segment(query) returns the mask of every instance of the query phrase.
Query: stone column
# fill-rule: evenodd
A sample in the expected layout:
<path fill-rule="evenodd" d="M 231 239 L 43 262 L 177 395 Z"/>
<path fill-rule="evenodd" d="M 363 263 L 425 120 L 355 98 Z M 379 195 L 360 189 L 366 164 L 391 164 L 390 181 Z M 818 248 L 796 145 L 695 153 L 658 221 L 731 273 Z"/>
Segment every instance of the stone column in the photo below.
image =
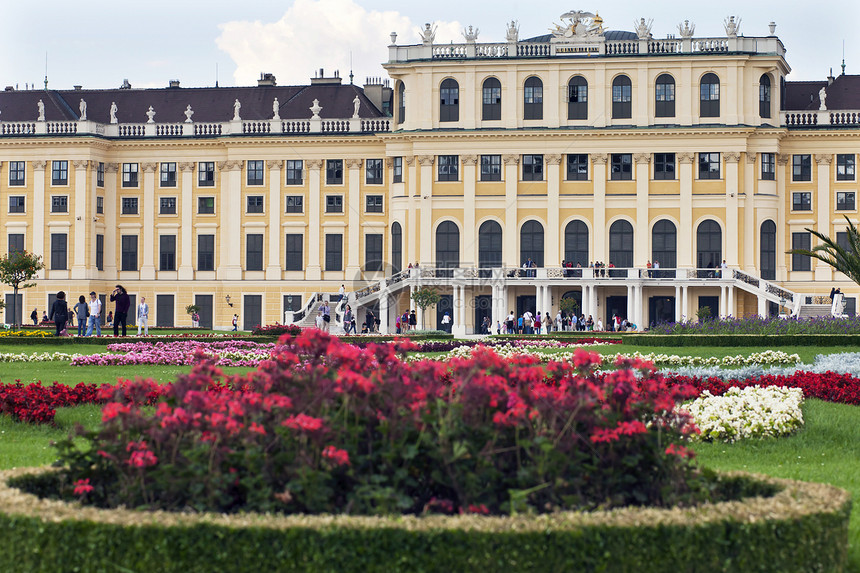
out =
<path fill-rule="evenodd" d="M 220 263 L 217 268 L 217 279 L 222 280 L 242 280 L 241 249 L 245 247 L 240 225 L 241 207 L 241 173 L 244 162 L 240 160 L 229 160 L 218 163 L 218 168 L 221 174 L 220 237 Z"/>
<path fill-rule="evenodd" d="M 383 294 L 380 298 L 379 303 L 380 323 L 379 328 L 380 334 L 389 334 L 389 321 L 390 323 L 389 314 L 389 295 Z"/>
<path fill-rule="evenodd" d="M 593 260 L 608 262 L 608 252 L 606 242 L 606 187 L 608 154 L 590 154 L 593 165 L 593 247 Z"/>
<path fill-rule="evenodd" d="M 562 258 L 561 251 L 561 244 L 563 233 L 560 227 L 560 166 L 562 162 L 562 155 L 558 154 L 545 155 L 547 180 L 547 210 L 546 248 L 546 259 L 545 266 L 559 266 Z"/>
<path fill-rule="evenodd" d="M 87 169 L 90 161 L 84 160 L 74 160 L 73 164 L 75 171 L 74 210 L 75 219 L 73 224 L 74 242 L 74 252 L 70 275 L 72 279 L 87 279 L 87 262 L 86 251 L 87 229 L 91 223 L 91 218 L 87 210 Z"/>
<path fill-rule="evenodd" d="M 779 154 L 777 157 L 777 169 L 776 171 L 778 195 L 777 208 L 777 234 L 776 238 L 777 266 L 776 281 L 787 281 L 787 238 L 790 232 L 786 220 L 786 203 L 791 201 L 791 197 L 787 197 L 786 182 L 786 176 L 787 166 L 790 160 L 790 154 Z"/>
<path fill-rule="evenodd" d="M 460 266 L 478 266 L 478 248 L 476 222 L 476 191 L 477 171 L 476 164 L 479 156 L 470 154 L 461 156 L 463 167 L 464 196 L 463 203 L 463 233 L 462 240 L 463 260 Z"/>
<path fill-rule="evenodd" d="M 679 237 L 693 237 L 695 233 L 693 226 L 692 203 L 692 191 L 695 154 L 688 152 L 678 154 L 680 186 L 680 227 L 677 232 Z M 693 240 L 682 241 L 677 244 L 677 268 L 696 268 L 695 256 L 692 248 Z"/>
<path fill-rule="evenodd" d="M 817 202 L 816 206 L 817 214 L 817 231 L 828 236 L 835 236 L 831 231 L 832 203 L 830 181 L 830 169 L 833 156 L 829 154 L 816 154 L 814 158 L 817 165 Z M 813 258 L 815 281 L 831 281 L 833 277 L 832 267 L 823 262 Z"/>
<path fill-rule="evenodd" d="M 104 207 L 105 229 L 104 252 L 104 278 L 110 280 L 117 278 L 117 244 L 120 240 L 117 234 L 117 175 L 119 167 L 119 163 L 107 162 L 105 166 L 105 190 Z"/>
<path fill-rule="evenodd" d="M 361 232 L 360 217 L 363 209 L 360 190 L 361 182 L 361 168 L 364 160 L 352 158 L 345 161 L 348 169 L 348 206 L 347 250 L 346 280 L 361 280 L 360 249 Z"/>
<path fill-rule="evenodd" d="M 727 298 L 726 285 L 720 285 L 719 313 L 720 318 L 724 318 L 727 314 Z"/>
<path fill-rule="evenodd" d="M 142 242 L 143 262 L 140 271 L 140 280 L 155 280 L 156 271 L 154 255 L 155 245 L 155 173 L 159 165 L 154 162 L 146 162 L 141 165 L 143 172 L 143 199 L 141 208 L 143 217 Z"/>
<path fill-rule="evenodd" d="M 30 162 L 33 169 L 33 200 L 32 204 L 33 216 L 32 249 L 33 253 L 42 256 L 47 268 L 50 262 L 49 257 L 50 253 L 45 253 L 45 228 L 46 196 L 47 192 L 46 185 L 46 169 L 47 161 L 43 160 L 37 160 Z M 40 271 L 41 277 L 45 276 L 44 271 Z"/>
<path fill-rule="evenodd" d="M 757 231 L 755 213 L 755 201 L 756 153 L 747 151 L 746 156 L 746 168 L 744 174 L 744 186 L 743 190 L 744 200 L 744 233 L 743 256 L 743 267 L 746 273 L 761 274 L 756 272 L 756 245 L 760 245 L 760 235 Z"/>
<path fill-rule="evenodd" d="M 517 267 L 521 264 L 519 260 L 518 237 L 519 233 L 518 224 L 518 171 L 519 155 L 509 154 L 503 156 L 505 185 L 505 227 L 503 233 L 503 259 L 506 267 Z M 512 101 L 511 105 L 515 105 Z"/>
<path fill-rule="evenodd" d="M 322 217 L 321 208 L 321 170 L 324 161 L 317 159 L 305 161 L 308 177 L 309 186 L 308 199 L 308 213 L 307 244 L 308 260 L 305 275 L 306 280 L 312 281 L 321 279 L 321 259 L 320 255 L 321 245 L 321 228 L 319 223 Z"/>
<path fill-rule="evenodd" d="M 758 315 L 763 318 L 767 318 L 767 299 L 761 296 L 757 296 L 758 308 Z"/>
<path fill-rule="evenodd" d="M 452 332 L 457 333 L 461 319 L 460 315 L 461 313 L 461 295 L 460 286 L 455 284 L 453 287 L 453 302 L 451 322 L 452 328 Z"/>
<path fill-rule="evenodd" d="M 586 320 L 591 313 L 591 302 L 593 287 L 587 284 L 582 286 L 581 291 L 581 295 L 582 299 L 581 303 L 580 314 L 586 314 Z"/>
<path fill-rule="evenodd" d="M 726 252 L 724 256 L 729 267 L 738 268 L 740 260 L 739 208 L 738 185 L 740 152 L 728 152 L 723 154 L 725 160 L 726 200 L 726 213 L 725 217 L 726 231 Z"/>
<path fill-rule="evenodd" d="M 466 286 L 454 286 L 455 290 L 460 294 L 455 296 L 455 306 L 456 316 L 454 320 L 454 335 L 463 336 L 466 334 L 466 317 L 465 317 L 467 305 L 466 304 Z"/>
<path fill-rule="evenodd" d="M 689 309 L 688 292 L 688 286 L 683 284 L 682 289 L 681 317 L 681 320 L 689 320 L 688 313 Z"/>
<path fill-rule="evenodd" d="M 269 255 L 266 270 L 266 280 L 280 280 L 282 276 L 282 246 L 285 242 L 285 237 L 281 229 L 281 177 L 283 160 L 268 160 L 266 164 L 269 181 L 269 198 L 268 202 L 269 216 L 268 234 L 269 242 Z"/>
<path fill-rule="evenodd" d="M 726 315 L 732 317 L 736 316 L 735 301 L 735 288 L 731 285 L 727 285 L 727 310 Z"/>
<path fill-rule="evenodd" d="M 181 202 L 180 257 L 178 275 L 179 280 L 192 280 L 194 276 L 193 225 L 193 215 L 196 209 L 193 199 L 193 178 L 195 166 L 194 162 L 179 162 L 178 167 L 181 174 Z"/>
<path fill-rule="evenodd" d="M 432 199 L 434 175 L 433 168 L 435 161 L 435 155 L 422 155 L 417 158 L 420 165 L 420 227 L 422 234 L 420 245 L 420 266 L 431 266 L 436 262 L 432 247 L 435 243 L 432 226 Z"/>
<path fill-rule="evenodd" d="M 650 258 L 649 241 L 648 237 L 649 233 L 649 186 L 651 153 L 636 153 L 634 157 L 636 168 L 636 223 L 634 229 L 634 267 L 645 267 Z"/>
<path fill-rule="evenodd" d="M 675 316 L 674 318 L 675 322 L 680 322 L 682 319 L 682 309 L 681 288 L 678 284 L 675 287 Z"/>
<path fill-rule="evenodd" d="M 417 185 L 418 181 L 416 160 L 414 156 L 407 156 L 404 160 L 408 168 L 407 209 L 407 224 L 403 234 L 406 236 L 406 257 L 403 263 L 404 268 L 408 267 L 408 264 L 418 260 L 417 242 L 419 237 L 420 230 L 417 225 L 417 211 L 416 196 L 418 192 Z"/>

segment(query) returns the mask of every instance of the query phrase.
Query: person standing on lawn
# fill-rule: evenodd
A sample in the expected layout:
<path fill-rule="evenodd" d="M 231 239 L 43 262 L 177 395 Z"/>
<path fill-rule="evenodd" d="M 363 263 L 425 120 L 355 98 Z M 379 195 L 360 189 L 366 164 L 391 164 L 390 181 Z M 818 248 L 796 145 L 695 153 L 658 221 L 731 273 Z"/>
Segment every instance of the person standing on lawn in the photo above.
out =
<path fill-rule="evenodd" d="M 36 326 L 38 325 L 38 317 L 37 308 L 34 308 L 33 312 L 31 313 L 30 317 L 33 322 L 33 325 Z"/>
<path fill-rule="evenodd" d="M 110 296 L 110 301 L 116 303 L 113 327 L 114 332 L 114 336 L 119 336 L 119 325 L 122 324 L 122 336 L 127 336 L 127 316 L 130 305 L 130 298 L 125 288 L 117 284 L 115 289 Z"/>
<path fill-rule="evenodd" d="M 49 317 L 49 320 L 53 320 L 55 324 L 56 336 L 61 336 L 61 332 L 65 331 L 66 322 L 68 318 L 68 308 L 64 291 L 57 292 L 57 298 L 52 305 Z"/>
<path fill-rule="evenodd" d="M 233 328 L 232 331 L 238 331 L 238 315 L 234 313 L 232 320 L 232 324 Z"/>
<path fill-rule="evenodd" d="M 145 297 L 142 297 L 137 309 L 137 323 L 138 327 L 137 334 L 140 337 L 142 328 L 144 332 L 144 336 L 148 336 L 148 313 L 149 309 L 148 305 L 145 301 Z"/>
<path fill-rule="evenodd" d="M 97 330 L 97 336 L 101 336 L 101 325 L 100 316 L 102 309 L 102 305 L 94 290 L 90 292 L 90 300 L 88 301 L 89 313 L 88 324 L 85 336 L 92 336 L 93 327 L 95 326 Z"/>
<path fill-rule="evenodd" d="M 77 319 L 78 336 L 83 336 L 86 331 L 87 321 L 87 317 L 89 314 L 89 308 L 83 295 L 79 296 L 79 302 L 74 307 L 74 313 Z"/>

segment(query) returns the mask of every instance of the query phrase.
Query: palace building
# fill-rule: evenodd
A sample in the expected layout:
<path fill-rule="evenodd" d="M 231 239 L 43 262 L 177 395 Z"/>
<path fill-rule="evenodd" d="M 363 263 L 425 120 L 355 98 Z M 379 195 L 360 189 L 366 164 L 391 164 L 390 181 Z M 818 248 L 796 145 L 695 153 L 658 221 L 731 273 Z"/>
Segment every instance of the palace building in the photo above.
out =
<path fill-rule="evenodd" d="M 464 30 L 464 44 L 436 44 L 433 25 L 424 26 L 421 45 L 400 45 L 392 32 L 386 69 L 391 79 L 372 79 L 362 88 L 320 72 L 305 86 L 282 86 L 266 73 L 255 87 L 132 89 L 15 90 L 0 91 L 0 250 L 28 250 L 43 255 L 46 267 L 33 287 L 18 295 L 17 318 L 48 308 L 60 289 L 74 299 L 93 290 L 106 294 L 118 283 L 150 301 L 151 324 L 189 326 L 186 305 L 199 305 L 202 325 L 226 329 L 235 313 L 244 327 L 285 321 L 311 324 L 318 298 L 336 294 L 343 283 L 360 320 L 368 308 L 381 318 L 381 330 L 393 330 L 394 318 L 410 308 L 410 291 L 425 285 L 436 287 L 443 299 L 424 319 L 431 328 L 450 311 L 455 333 L 476 332 L 486 316 L 495 324 L 513 310 L 557 314 L 561 298 L 576 298 L 583 313 L 607 323 L 613 315 L 625 316 L 642 329 L 658 321 L 694 319 L 702 307 L 719 316 L 830 313 L 830 288 L 840 286 L 851 315 L 860 291 L 847 277 L 812 259 L 786 252 L 816 244 L 808 228 L 845 240 L 845 217 L 858 221 L 856 164 L 860 129 L 860 76 L 841 75 L 814 82 L 790 82 L 786 51 L 771 22 L 768 35 L 744 36 L 734 18 L 726 18 L 724 37 L 698 37 L 688 21 L 666 38 L 656 39 L 643 18 L 632 31 L 609 30 L 598 15 L 570 11 L 548 35 L 524 38 L 513 21 L 501 43 L 479 43 L 477 30 Z M 11 288 L 5 288 L 6 322 L 11 322 Z"/>

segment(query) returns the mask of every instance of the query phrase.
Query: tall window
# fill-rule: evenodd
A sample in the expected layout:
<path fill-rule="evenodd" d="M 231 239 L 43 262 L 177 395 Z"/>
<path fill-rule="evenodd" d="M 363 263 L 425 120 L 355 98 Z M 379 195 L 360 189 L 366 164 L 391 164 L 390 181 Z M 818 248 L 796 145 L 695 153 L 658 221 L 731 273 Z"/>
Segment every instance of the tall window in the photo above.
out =
<path fill-rule="evenodd" d="M 176 235 L 161 235 L 159 238 L 159 247 L 160 258 L 159 256 L 160 265 L 159 270 L 164 271 L 176 271 Z"/>
<path fill-rule="evenodd" d="M 543 155 L 523 155 L 523 181 L 543 181 Z"/>
<path fill-rule="evenodd" d="M 852 211 L 856 210 L 856 193 L 853 191 L 841 191 L 836 193 L 836 211 Z"/>
<path fill-rule="evenodd" d="M 570 262 L 573 266 L 580 265 L 583 267 L 587 267 L 589 263 L 589 233 L 587 225 L 583 221 L 575 220 L 568 223 L 565 228 L 564 235 L 564 257 L 565 261 Z"/>
<path fill-rule="evenodd" d="M 286 271 L 303 271 L 303 257 L 304 253 L 303 234 L 286 234 L 286 243 L 285 256 L 286 254 L 285 267 Z"/>
<path fill-rule="evenodd" d="M 675 161 L 675 153 L 654 153 L 654 180 L 673 180 L 676 178 Z"/>
<path fill-rule="evenodd" d="M 286 160 L 286 185 L 296 185 L 300 186 L 303 185 L 303 160 Z"/>
<path fill-rule="evenodd" d="M 567 154 L 567 174 L 566 179 L 570 181 L 577 180 L 588 180 L 589 168 L 587 154 Z"/>
<path fill-rule="evenodd" d="M 248 234 L 246 237 L 246 271 L 263 271 L 263 234 Z"/>
<path fill-rule="evenodd" d="M 675 117 L 675 82 L 673 77 L 668 74 L 662 74 L 656 78 L 655 93 L 655 116 L 661 118 L 671 118 Z"/>
<path fill-rule="evenodd" d="M 343 234 L 326 234 L 325 237 L 325 271 L 343 271 Z"/>
<path fill-rule="evenodd" d="M 381 185 L 383 182 L 383 159 L 368 159 L 365 164 L 366 184 L 371 185 Z"/>
<path fill-rule="evenodd" d="M 25 238 L 24 234 L 16 233 L 8 234 L 7 238 L 8 240 L 8 251 L 10 255 L 17 253 L 20 253 L 24 251 L 24 242 Z"/>
<path fill-rule="evenodd" d="M 632 154 L 611 154 L 611 180 L 632 180 Z"/>
<path fill-rule="evenodd" d="M 759 84 L 759 113 L 761 118 L 771 118 L 771 81 L 769 75 L 765 74 L 761 76 Z"/>
<path fill-rule="evenodd" d="M 331 160 L 326 160 L 326 185 L 339 185 L 343 184 L 343 160 L 339 159 L 335 159 Z"/>
<path fill-rule="evenodd" d="M 9 173 L 9 186 L 24 186 L 26 183 L 25 179 L 26 169 L 26 162 L 22 161 L 8 161 Z"/>
<path fill-rule="evenodd" d="M 499 80 L 491 77 L 486 79 L 483 83 L 482 94 L 482 121 L 501 120 L 501 84 Z"/>
<path fill-rule="evenodd" d="M 698 225 L 696 238 L 697 242 L 697 268 L 716 268 L 720 266 L 722 259 L 722 234 L 721 229 L 718 223 L 712 220 L 705 220 Z"/>
<path fill-rule="evenodd" d="M 792 235 L 792 250 L 802 249 L 807 250 L 811 250 L 811 234 L 807 232 L 794 232 Z M 792 253 L 792 271 L 811 271 L 811 257 L 802 254 Z"/>
<path fill-rule="evenodd" d="M 440 155 L 438 158 L 438 181 L 458 181 L 459 177 L 458 173 L 459 167 L 459 156 L 455 155 Z"/>
<path fill-rule="evenodd" d="M 104 234 L 96 234 L 96 266 L 97 270 L 102 271 L 104 270 Z"/>
<path fill-rule="evenodd" d="M 812 211 L 811 200 L 811 192 L 794 192 L 792 195 L 792 211 Z"/>
<path fill-rule="evenodd" d="M 215 235 L 211 234 L 205 235 L 198 235 L 197 240 L 197 252 L 198 256 L 197 267 L 198 271 L 215 271 Z"/>
<path fill-rule="evenodd" d="M 456 80 L 449 78 L 442 81 L 440 88 L 440 122 L 454 122 L 459 121 L 459 86 Z"/>
<path fill-rule="evenodd" d="M 209 186 L 214 186 L 215 172 L 215 162 L 198 162 L 198 186 L 202 187 Z"/>
<path fill-rule="evenodd" d="M 259 214 L 264 212 L 264 195 L 250 195 L 246 197 L 247 205 L 246 212 Z"/>
<path fill-rule="evenodd" d="M 502 229 L 498 222 L 490 220 L 481 224 L 478 231 L 479 249 L 478 257 L 479 267 L 484 268 L 498 268 L 502 266 Z"/>
<path fill-rule="evenodd" d="M 259 186 L 264 184 L 264 161 L 260 160 L 249 160 L 246 165 L 247 177 L 247 185 L 252 186 Z"/>
<path fill-rule="evenodd" d="M 525 81 L 524 88 L 524 119 L 529 120 L 539 120 L 543 118 L 543 85 L 541 79 L 535 76 L 531 76 Z"/>
<path fill-rule="evenodd" d="M 68 196 L 64 195 L 55 195 L 51 197 L 51 213 L 68 213 Z"/>
<path fill-rule="evenodd" d="M 625 75 L 620 75 L 613 80 L 612 89 L 612 119 L 627 119 L 632 117 L 632 84 L 630 78 Z"/>
<path fill-rule="evenodd" d="M 392 258 L 391 263 L 392 269 L 392 273 L 399 273 L 402 269 L 402 228 L 399 222 L 393 222 L 391 228 L 391 244 Z"/>
<path fill-rule="evenodd" d="M 437 227 L 435 236 L 436 242 L 436 266 L 440 268 L 455 268 L 459 267 L 460 261 L 460 234 L 459 229 L 456 224 L 450 221 L 444 221 Z"/>
<path fill-rule="evenodd" d="M 501 155 L 481 155 L 481 181 L 501 181 Z"/>
<path fill-rule="evenodd" d="M 769 280 L 776 280 L 776 224 L 771 220 L 767 220 L 762 223 L 760 231 L 760 271 L 762 279 Z"/>
<path fill-rule="evenodd" d="M 162 215 L 174 215 L 177 213 L 176 206 L 177 204 L 176 197 L 161 197 L 159 202 L 160 204 L 160 208 L 159 213 Z"/>
<path fill-rule="evenodd" d="M 55 160 L 51 162 L 52 166 L 52 185 L 68 185 L 68 161 L 64 160 L 59 161 Z"/>
<path fill-rule="evenodd" d="M 698 179 L 720 179 L 721 165 L 719 153 L 699 153 L 699 170 Z"/>
<path fill-rule="evenodd" d="M 811 181 L 812 170 L 811 165 L 811 154 L 796 154 L 792 156 L 792 181 Z"/>
<path fill-rule="evenodd" d="M 365 271 L 375 272 L 383 270 L 383 234 L 367 234 L 365 237 Z"/>
<path fill-rule="evenodd" d="M 856 157 L 855 154 L 837 154 L 836 169 L 836 179 L 840 181 L 855 181 L 855 161 Z"/>
<path fill-rule="evenodd" d="M 176 162 L 164 162 L 160 164 L 160 187 L 177 187 Z"/>
<path fill-rule="evenodd" d="M 405 84 L 402 82 L 398 82 L 398 113 L 397 122 L 401 124 L 405 121 L 405 113 L 406 108 L 405 95 Z"/>
<path fill-rule="evenodd" d="M 383 213 L 384 209 L 384 195 L 366 195 L 366 212 L 371 213 Z"/>
<path fill-rule="evenodd" d="M 104 180 L 105 166 L 104 162 L 99 162 L 97 165 L 97 187 L 104 187 Z"/>
<path fill-rule="evenodd" d="M 536 267 L 544 267 L 544 228 L 538 221 L 530 220 L 523 224 L 520 233 L 520 240 L 521 264 L 526 263 L 530 258 Z"/>
<path fill-rule="evenodd" d="M 675 268 L 677 263 L 676 251 L 677 249 L 677 232 L 676 227 L 673 222 L 665 219 L 661 219 L 655 223 L 652 229 L 652 263 L 659 263 L 660 268 Z"/>
<path fill-rule="evenodd" d="M 65 233 L 51 233 L 51 270 L 67 270 L 67 251 L 68 235 Z"/>
<path fill-rule="evenodd" d="M 104 214 L 104 197 L 102 196 L 97 196 L 96 199 L 96 213 L 99 214 Z"/>
<path fill-rule="evenodd" d="M 8 213 L 25 213 L 25 196 L 21 195 L 22 196 L 9 196 L 9 206 Z"/>
<path fill-rule="evenodd" d="M 393 158 L 393 174 L 392 183 L 403 183 L 403 156 L 398 156 Z"/>
<path fill-rule="evenodd" d="M 775 153 L 761 153 L 761 180 L 775 180 Z"/>
<path fill-rule="evenodd" d="M 700 117 L 706 117 L 711 118 L 720 116 L 720 82 L 719 77 L 712 73 L 708 73 L 703 76 L 700 83 Z"/>
<path fill-rule="evenodd" d="M 610 226 L 609 235 L 609 260 L 615 267 L 624 268 L 633 267 L 633 227 L 628 221 L 622 220 L 617 220 Z"/>
<path fill-rule="evenodd" d="M 286 213 L 290 214 L 291 213 L 303 213 L 303 195 L 287 195 L 286 198 Z"/>
<path fill-rule="evenodd" d="M 122 187 L 129 188 L 139 187 L 139 165 L 136 163 L 123 163 L 122 168 Z"/>
<path fill-rule="evenodd" d="M 138 235 L 123 235 L 121 238 L 121 271 L 137 271 L 138 251 Z"/>
<path fill-rule="evenodd" d="M 588 118 L 588 85 L 586 79 L 581 76 L 575 76 L 568 82 L 568 120 L 583 120 Z"/>

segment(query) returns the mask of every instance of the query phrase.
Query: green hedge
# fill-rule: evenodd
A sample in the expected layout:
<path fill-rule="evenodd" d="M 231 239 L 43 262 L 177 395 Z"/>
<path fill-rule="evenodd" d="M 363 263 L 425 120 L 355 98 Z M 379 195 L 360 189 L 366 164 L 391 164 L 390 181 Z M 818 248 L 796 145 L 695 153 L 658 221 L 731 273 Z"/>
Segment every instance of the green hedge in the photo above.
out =
<path fill-rule="evenodd" d="M 262 343 L 276 342 L 280 336 L 257 336 L 253 335 L 221 336 L 216 337 L 210 336 L 185 336 L 181 337 L 152 335 L 144 337 L 131 336 L 123 337 L 104 336 L 98 337 L 59 337 L 51 336 L 42 338 L 26 336 L 0 336 L 0 347 L 5 344 L 12 345 L 26 344 L 31 345 L 66 345 L 70 346 L 83 345 L 104 345 L 118 343 L 192 341 L 214 342 L 219 341 L 246 341 Z M 446 340 L 453 339 L 453 335 L 442 333 L 437 334 L 401 335 L 381 335 L 343 336 L 339 338 L 347 343 L 362 342 L 390 342 L 398 338 L 408 338 L 413 341 L 436 340 Z"/>
<path fill-rule="evenodd" d="M 602 332 L 592 332 L 586 331 L 580 332 L 562 331 L 558 332 L 554 331 L 549 334 L 532 335 L 510 334 L 493 335 L 489 338 L 500 340 L 552 340 L 569 341 L 572 339 L 582 339 L 591 338 L 621 341 L 625 340 L 630 334 Z"/>
<path fill-rule="evenodd" d="M 602 513 L 559 513 L 539 516 L 489 517 L 468 516 L 384 517 L 179 514 L 99 509 L 37 498 L 7 486 L 7 478 L 32 470 L 10 470 L 0 475 L 0 570 L 23 572 L 84 571 L 234 572 L 289 571 L 387 572 L 392 571 L 561 571 L 650 572 L 779 571 L 785 573 L 807 571 L 842 571 L 846 563 L 850 499 L 848 493 L 831 486 L 755 477 L 783 488 L 776 495 L 682 509 L 625 509 Z"/>
<path fill-rule="evenodd" d="M 723 346 L 775 347 L 792 345 L 797 346 L 860 346 L 860 334 L 795 334 L 773 335 L 751 334 L 674 334 L 668 335 L 646 334 L 628 334 L 623 337 L 624 343 L 629 345 L 646 347 Z"/>

